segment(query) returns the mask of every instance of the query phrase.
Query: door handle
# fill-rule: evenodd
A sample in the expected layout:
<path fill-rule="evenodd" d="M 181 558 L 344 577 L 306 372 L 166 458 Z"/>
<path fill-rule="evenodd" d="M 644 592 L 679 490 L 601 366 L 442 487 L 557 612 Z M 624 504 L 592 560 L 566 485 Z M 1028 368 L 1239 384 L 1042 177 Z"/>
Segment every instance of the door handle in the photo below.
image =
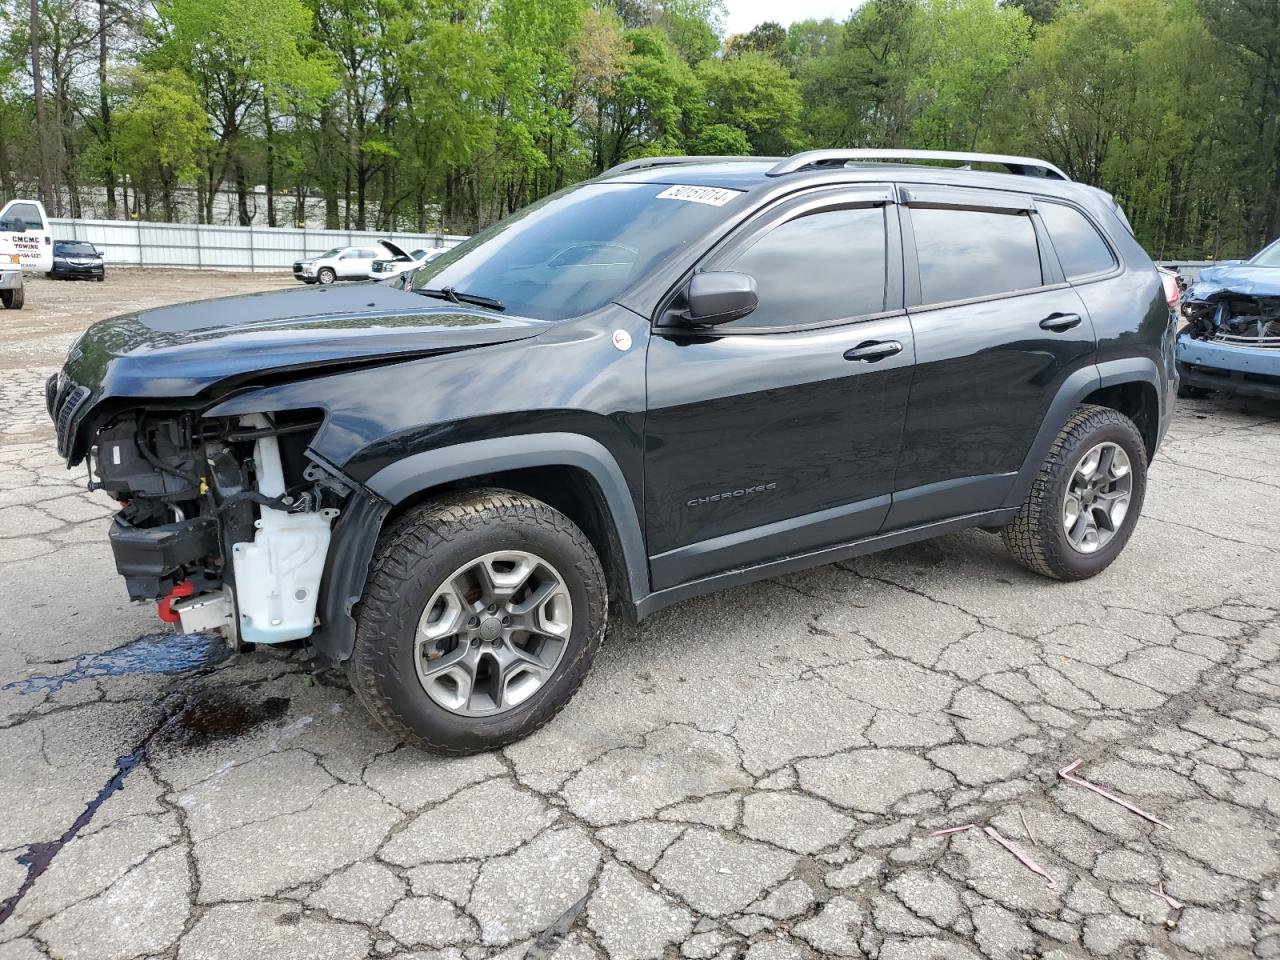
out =
<path fill-rule="evenodd" d="M 866 341 L 846 351 L 843 355 L 846 360 L 852 361 L 875 362 L 901 352 L 903 348 L 901 343 L 895 340 L 887 341 Z"/>
<path fill-rule="evenodd" d="M 1082 322 L 1082 317 L 1075 313 L 1053 313 L 1039 322 L 1040 328 L 1049 331 L 1060 332 L 1068 330 L 1077 326 Z"/>

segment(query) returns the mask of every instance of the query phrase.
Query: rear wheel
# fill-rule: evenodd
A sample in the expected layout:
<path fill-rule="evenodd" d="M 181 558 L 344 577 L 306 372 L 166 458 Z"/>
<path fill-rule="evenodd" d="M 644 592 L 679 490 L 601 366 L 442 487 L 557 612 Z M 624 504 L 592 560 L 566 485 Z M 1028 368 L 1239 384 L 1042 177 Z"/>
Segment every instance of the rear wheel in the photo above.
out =
<path fill-rule="evenodd" d="M 336 279 L 336 272 L 331 268 L 326 267 L 320 269 L 317 274 L 317 282 L 323 285 L 328 285 L 334 283 Z"/>
<path fill-rule="evenodd" d="M 1112 563 L 1128 541 L 1140 513 L 1145 493 L 1147 458 L 1143 439 L 1131 420 L 1112 408 L 1085 406 L 1076 411 L 1058 435 L 1016 519 L 1001 531 L 1002 540 L 1017 561 L 1032 571 L 1061 580 L 1078 580 L 1094 576 Z"/>
<path fill-rule="evenodd" d="M 599 560 L 586 537 L 569 519 L 543 502 L 505 490 L 466 491 L 409 510 L 381 536 L 365 594 L 358 611 L 356 643 L 348 669 L 354 691 L 372 715 L 393 733 L 424 749 L 449 755 L 490 750 L 525 736 L 552 719 L 580 684 L 604 638 L 608 599 Z"/>

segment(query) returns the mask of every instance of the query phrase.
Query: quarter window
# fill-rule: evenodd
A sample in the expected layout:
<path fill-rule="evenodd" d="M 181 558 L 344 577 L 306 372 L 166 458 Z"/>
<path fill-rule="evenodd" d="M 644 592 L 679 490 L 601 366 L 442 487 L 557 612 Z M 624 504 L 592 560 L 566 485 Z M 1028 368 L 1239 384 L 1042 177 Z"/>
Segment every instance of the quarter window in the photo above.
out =
<path fill-rule="evenodd" d="M 1040 287 L 1043 281 L 1035 228 L 1027 214 L 954 209 L 912 207 L 910 213 L 918 259 L 922 302 L 928 304 L 962 300 Z"/>
<path fill-rule="evenodd" d="M 744 327 L 782 327 L 813 324 L 881 312 L 884 308 L 886 264 L 885 216 L 883 206 L 822 211 L 790 220 L 770 230 L 724 268 L 748 274 L 756 279 L 759 297 L 758 308 L 739 323 Z"/>
<path fill-rule="evenodd" d="M 1116 264 L 1110 249 L 1096 229 L 1079 211 L 1061 204 L 1038 202 L 1038 210 L 1052 241 L 1053 246 L 1066 277 L 1072 279 L 1110 270 Z"/>

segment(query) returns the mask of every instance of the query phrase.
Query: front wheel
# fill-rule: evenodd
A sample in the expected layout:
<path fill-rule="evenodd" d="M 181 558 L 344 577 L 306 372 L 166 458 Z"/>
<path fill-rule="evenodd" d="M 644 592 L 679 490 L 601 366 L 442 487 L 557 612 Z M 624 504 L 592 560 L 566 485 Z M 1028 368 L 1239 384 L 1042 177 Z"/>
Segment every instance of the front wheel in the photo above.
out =
<path fill-rule="evenodd" d="M 1016 560 L 1031 571 L 1060 580 L 1080 580 L 1096 575 L 1112 563 L 1126 545 L 1140 513 L 1145 494 L 1147 463 L 1146 447 L 1133 421 L 1114 409 L 1090 405 L 1079 408 L 1058 434 L 1015 520 L 1000 531 L 1003 541 Z"/>
<path fill-rule="evenodd" d="M 336 279 L 336 272 L 331 268 L 326 267 L 319 270 L 317 274 L 317 282 L 323 285 L 328 285 L 334 283 Z"/>
<path fill-rule="evenodd" d="M 357 611 L 356 643 L 347 671 L 359 700 L 383 726 L 410 743 L 433 752 L 456 755 L 494 749 L 530 734 L 555 716 L 579 686 L 604 638 L 608 598 L 599 559 L 587 538 L 572 521 L 543 502 L 508 490 L 486 489 L 457 493 L 411 509 L 390 525 L 379 540 L 365 595 Z"/>
<path fill-rule="evenodd" d="M 20 310 L 24 306 L 25 300 L 25 291 L 23 287 L 19 287 L 15 289 L 0 291 L 0 304 L 6 309 Z"/>

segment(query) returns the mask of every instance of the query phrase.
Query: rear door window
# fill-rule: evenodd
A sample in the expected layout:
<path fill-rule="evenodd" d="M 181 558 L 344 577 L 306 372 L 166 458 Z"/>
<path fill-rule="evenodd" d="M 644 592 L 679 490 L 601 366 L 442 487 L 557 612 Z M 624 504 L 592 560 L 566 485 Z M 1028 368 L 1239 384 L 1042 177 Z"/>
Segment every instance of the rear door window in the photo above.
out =
<path fill-rule="evenodd" d="M 721 268 L 751 275 L 756 280 L 760 306 L 734 327 L 751 328 L 773 328 L 815 324 L 877 313 L 884 310 L 886 277 L 886 235 L 884 206 L 823 210 L 780 223 Z"/>
<path fill-rule="evenodd" d="M 1037 288 L 1043 284 L 1040 256 L 1034 225 L 1026 211 L 991 211 L 949 208 L 913 207 L 909 209 L 919 267 L 922 304 L 933 304 L 977 298 Z"/>
<path fill-rule="evenodd" d="M 1067 279 L 1075 279 L 1110 271 L 1116 262 L 1110 248 L 1095 228 L 1084 215 L 1075 209 L 1061 204 L 1041 201 L 1036 206 L 1049 235 L 1054 249 Z"/>

